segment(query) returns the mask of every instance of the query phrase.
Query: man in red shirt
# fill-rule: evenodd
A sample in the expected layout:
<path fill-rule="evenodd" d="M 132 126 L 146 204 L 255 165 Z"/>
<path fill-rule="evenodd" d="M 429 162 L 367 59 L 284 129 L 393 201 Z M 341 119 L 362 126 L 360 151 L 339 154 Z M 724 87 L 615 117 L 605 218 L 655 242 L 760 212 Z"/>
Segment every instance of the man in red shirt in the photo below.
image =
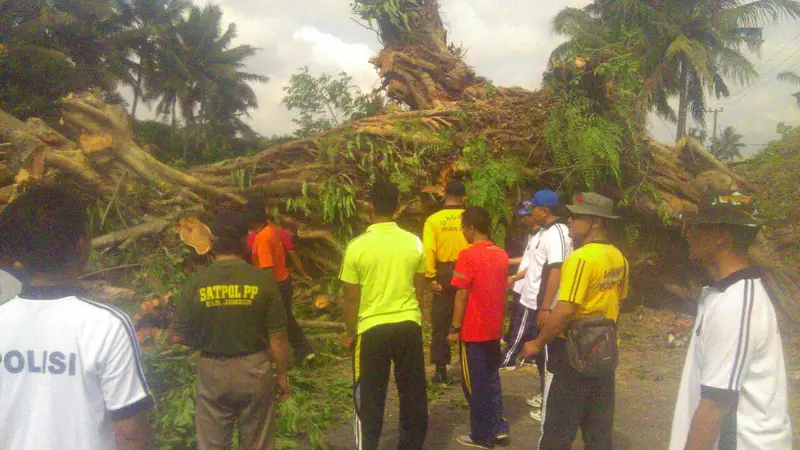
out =
<path fill-rule="evenodd" d="M 470 405 L 470 418 L 471 434 L 457 437 L 457 442 L 463 445 L 478 448 L 493 448 L 496 442 L 508 438 L 509 425 L 503 418 L 502 392 L 499 371 L 502 361 L 500 342 L 503 324 L 509 259 L 507 253 L 490 240 L 491 217 L 485 209 L 478 207 L 470 207 L 462 214 L 462 228 L 464 236 L 471 247 L 461 251 L 458 258 L 451 284 L 458 289 L 455 299 L 453 320 L 448 339 L 451 343 L 461 342 L 462 384 L 466 398 Z"/>

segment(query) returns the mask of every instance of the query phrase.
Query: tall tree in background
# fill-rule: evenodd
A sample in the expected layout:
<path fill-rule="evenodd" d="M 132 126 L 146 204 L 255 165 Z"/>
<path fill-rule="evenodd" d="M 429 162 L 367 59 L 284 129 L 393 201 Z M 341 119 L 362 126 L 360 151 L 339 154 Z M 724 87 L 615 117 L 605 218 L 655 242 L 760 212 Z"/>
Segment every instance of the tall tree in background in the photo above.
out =
<path fill-rule="evenodd" d="M 222 12 L 220 6 L 208 5 L 202 8 L 193 5 L 183 21 L 179 24 L 176 43 L 179 47 L 180 60 L 184 70 L 162 74 L 171 79 L 167 82 L 165 97 L 172 101 L 173 105 L 180 105 L 180 110 L 192 139 L 195 150 L 202 151 L 201 142 L 208 150 L 210 143 L 205 140 L 213 128 L 218 139 L 232 137 L 238 132 L 250 132 L 249 128 L 241 119 L 250 109 L 258 106 L 256 94 L 248 83 L 255 82 L 268 82 L 267 77 L 242 71 L 246 60 L 255 54 L 257 49 L 248 45 L 231 46 L 237 35 L 236 26 L 232 23 L 223 31 Z M 186 161 L 190 160 L 188 144 L 183 156 Z M 155 79 L 164 79 L 159 75 Z"/>
<path fill-rule="evenodd" d="M 305 136 L 332 128 L 345 121 L 375 114 L 383 107 L 383 98 L 378 96 L 372 96 L 362 93 L 359 87 L 352 85 L 352 77 L 343 71 L 335 78 L 329 74 L 325 74 L 315 77 L 309 73 L 308 67 L 303 67 L 291 77 L 289 86 L 284 88 L 286 95 L 281 102 L 290 110 L 299 110 L 300 117 L 292 120 L 301 128 L 295 132 L 299 136 Z"/>
<path fill-rule="evenodd" d="M 792 71 L 785 71 L 778 74 L 778 79 L 781 81 L 787 82 L 795 85 L 800 86 L 800 74 Z M 800 91 L 793 94 L 796 99 L 798 106 L 800 106 Z"/>
<path fill-rule="evenodd" d="M 3 83 L 0 93 L 0 107 L 23 119 L 32 116 L 48 117 L 55 113 L 55 102 L 68 93 L 95 88 L 99 88 L 108 93 L 115 91 L 117 81 L 128 76 L 120 63 L 120 52 L 113 39 L 126 26 L 121 12 L 127 8 L 122 1 L 94 0 L 70 1 L 35 0 L 0 0 L 0 79 Z"/>
<path fill-rule="evenodd" d="M 131 73 L 129 79 L 133 80 L 132 88 L 134 96 L 131 108 L 131 115 L 135 119 L 139 100 L 156 97 L 162 94 L 158 84 L 152 81 L 160 65 L 167 67 L 173 66 L 172 70 L 177 69 L 179 58 L 174 37 L 183 12 L 190 4 L 183 0 L 132 0 L 129 6 L 130 24 L 117 40 L 122 50 L 129 53 L 129 57 L 124 60 Z"/>
<path fill-rule="evenodd" d="M 723 131 L 720 137 L 713 142 L 710 149 L 711 153 L 721 161 L 726 162 L 737 160 L 742 158 L 741 151 L 746 145 L 740 141 L 743 136 L 734 130 L 733 127 L 728 126 Z"/>
<path fill-rule="evenodd" d="M 648 0 L 598 0 L 583 9 L 565 8 L 554 20 L 554 31 L 571 38 L 553 52 L 551 63 L 555 64 L 577 56 L 595 57 L 603 50 L 616 46 L 621 53 L 632 53 L 639 59 L 644 80 L 639 99 L 644 108 L 654 110 L 663 117 L 678 122 L 677 138 L 687 135 L 686 126 L 690 110 L 695 121 L 701 124 L 705 123 L 706 92 L 719 98 L 730 94 L 728 83 L 746 84 L 757 76 L 754 66 L 742 53 L 744 47 L 754 52 L 761 48 L 762 41 L 762 26 L 787 18 L 795 19 L 800 17 L 800 2 L 792 0 L 760 0 L 756 1 L 726 0 L 711 1 L 705 0 L 672 1 Z M 632 32 L 647 39 L 628 45 L 627 41 Z M 676 94 L 679 99 L 677 114 L 667 101 Z"/>

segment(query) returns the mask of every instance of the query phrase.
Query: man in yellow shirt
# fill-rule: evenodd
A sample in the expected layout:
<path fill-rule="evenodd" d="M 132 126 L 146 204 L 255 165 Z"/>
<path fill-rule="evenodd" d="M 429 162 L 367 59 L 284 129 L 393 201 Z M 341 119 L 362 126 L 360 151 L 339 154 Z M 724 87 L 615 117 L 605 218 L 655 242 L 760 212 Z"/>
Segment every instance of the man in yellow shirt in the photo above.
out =
<path fill-rule="evenodd" d="M 450 346 L 447 337 L 452 320 L 456 289 L 450 284 L 453 274 L 454 266 L 461 251 L 469 246 L 462 232 L 461 219 L 464 209 L 466 189 L 461 180 L 452 180 L 446 184 L 444 208 L 431 216 L 425 222 L 423 236 L 425 255 L 425 276 L 433 293 L 431 316 L 432 328 L 430 351 L 431 363 L 435 365 L 434 383 L 442 383 L 447 381 L 447 367 L 451 362 Z"/>
<path fill-rule="evenodd" d="M 619 315 L 620 303 L 628 296 L 629 266 L 622 253 L 607 240 L 607 220 L 619 218 L 613 214 L 613 201 L 596 193 L 583 193 L 575 197 L 574 204 L 566 207 L 572 214 L 569 219 L 569 236 L 583 245 L 571 254 L 563 264 L 557 306 L 545 321 L 544 328 L 536 339 L 525 344 L 522 354 L 527 357 L 540 353 L 547 344 L 546 369 L 554 376 L 546 380 L 543 412 L 543 431 L 539 446 L 543 449 L 570 449 L 579 427 L 587 449 L 611 450 L 615 393 L 615 372 L 594 377 L 582 376 L 570 363 L 563 334 L 573 321 L 589 316 L 601 315 L 616 322 Z"/>

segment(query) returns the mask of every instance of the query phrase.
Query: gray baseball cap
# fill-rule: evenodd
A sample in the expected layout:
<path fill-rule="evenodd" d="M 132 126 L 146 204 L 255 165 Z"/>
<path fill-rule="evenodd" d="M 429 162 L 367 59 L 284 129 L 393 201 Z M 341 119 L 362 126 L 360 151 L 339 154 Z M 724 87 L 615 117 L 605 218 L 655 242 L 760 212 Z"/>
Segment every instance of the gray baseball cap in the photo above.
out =
<path fill-rule="evenodd" d="M 15 277 L 6 271 L 0 270 L 0 305 L 7 302 L 21 293 L 22 289 L 22 283 Z"/>
<path fill-rule="evenodd" d="M 619 216 L 613 214 L 614 202 L 610 199 L 597 193 L 589 192 L 577 194 L 573 199 L 573 204 L 565 206 L 569 211 L 575 214 L 593 216 L 611 219 L 618 219 Z"/>

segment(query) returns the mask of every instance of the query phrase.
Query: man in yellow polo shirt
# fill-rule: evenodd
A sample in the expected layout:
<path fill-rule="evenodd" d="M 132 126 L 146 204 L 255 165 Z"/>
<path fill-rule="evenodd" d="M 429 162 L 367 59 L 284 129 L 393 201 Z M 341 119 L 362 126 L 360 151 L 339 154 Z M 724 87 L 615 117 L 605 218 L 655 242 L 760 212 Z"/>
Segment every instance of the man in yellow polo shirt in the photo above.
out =
<path fill-rule="evenodd" d="M 354 393 L 356 448 L 365 450 L 376 449 L 380 439 L 388 381 L 392 362 L 400 400 L 400 440 L 397 448 L 413 450 L 421 449 L 426 435 L 428 419 L 420 304 L 425 290 L 423 244 L 417 236 L 401 229 L 391 220 L 398 205 L 399 190 L 391 183 L 376 183 L 370 194 L 370 216 L 373 224 L 361 235 L 348 243 L 341 269 L 340 278 L 344 285 L 344 311 L 346 330 L 343 345 L 353 351 Z"/>
<path fill-rule="evenodd" d="M 626 258 L 607 239 L 607 220 L 619 218 L 613 214 L 613 201 L 597 193 L 584 193 L 576 196 L 572 205 L 566 206 L 571 214 L 568 222 L 570 238 L 583 245 L 573 252 L 563 264 L 557 306 L 547 318 L 540 334 L 536 339 L 525 344 L 522 354 L 525 358 L 540 353 L 547 344 L 546 368 L 552 375 L 552 379 L 546 379 L 543 412 L 543 431 L 539 445 L 542 449 L 570 449 L 579 427 L 587 449 L 611 450 L 615 396 L 615 375 L 613 371 L 594 377 L 582 375 L 572 365 L 567 353 L 567 345 L 563 334 L 573 321 L 590 316 L 602 316 L 616 322 L 619 316 L 620 304 L 628 295 L 629 267 Z"/>
<path fill-rule="evenodd" d="M 446 367 L 451 363 L 451 349 L 447 339 L 453 316 L 455 295 L 457 290 L 451 283 L 454 267 L 460 252 L 469 246 L 462 232 L 461 218 L 464 211 L 465 193 L 465 185 L 459 180 L 453 180 L 447 183 L 445 190 L 445 200 L 443 209 L 429 217 L 424 224 L 423 240 L 425 249 L 425 275 L 433 292 L 431 314 L 432 332 L 430 348 L 431 363 L 435 365 L 433 383 L 442 383 L 447 381 Z"/>

